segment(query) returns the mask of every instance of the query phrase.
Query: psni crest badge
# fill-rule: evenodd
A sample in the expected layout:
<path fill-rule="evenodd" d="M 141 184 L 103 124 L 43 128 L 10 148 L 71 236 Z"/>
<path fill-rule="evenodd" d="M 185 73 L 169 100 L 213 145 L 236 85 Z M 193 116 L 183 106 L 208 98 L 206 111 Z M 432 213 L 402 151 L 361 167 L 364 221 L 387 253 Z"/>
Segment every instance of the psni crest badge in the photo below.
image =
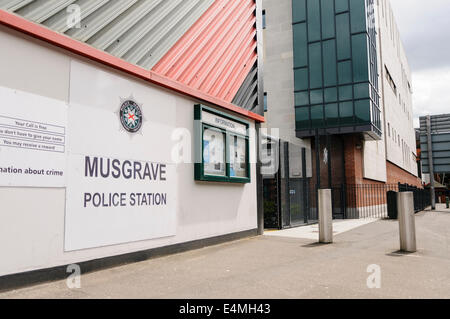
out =
<path fill-rule="evenodd" d="M 136 101 L 131 98 L 121 101 L 120 111 L 119 109 L 120 122 L 125 130 L 131 133 L 135 133 L 139 132 L 142 127 L 143 119 L 143 115 L 141 107 Z"/>

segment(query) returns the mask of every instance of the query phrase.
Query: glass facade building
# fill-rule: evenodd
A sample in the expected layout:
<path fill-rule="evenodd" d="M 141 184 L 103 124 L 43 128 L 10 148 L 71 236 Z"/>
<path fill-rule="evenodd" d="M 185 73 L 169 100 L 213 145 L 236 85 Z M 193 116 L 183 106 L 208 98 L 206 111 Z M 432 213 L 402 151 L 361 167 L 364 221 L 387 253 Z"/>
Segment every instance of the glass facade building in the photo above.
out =
<path fill-rule="evenodd" d="M 340 134 L 360 132 L 367 138 L 379 140 L 382 134 L 378 87 L 378 70 L 375 23 L 374 0 L 292 0 L 293 20 L 295 101 L 296 134 L 300 138 L 312 136 L 316 134 Z"/>

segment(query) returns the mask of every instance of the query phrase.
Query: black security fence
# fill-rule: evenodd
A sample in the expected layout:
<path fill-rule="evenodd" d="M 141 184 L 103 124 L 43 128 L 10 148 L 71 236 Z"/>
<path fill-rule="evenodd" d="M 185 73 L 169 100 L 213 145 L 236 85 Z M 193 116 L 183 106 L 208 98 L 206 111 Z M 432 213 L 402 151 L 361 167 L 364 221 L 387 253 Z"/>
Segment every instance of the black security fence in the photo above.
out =
<path fill-rule="evenodd" d="M 262 168 L 263 177 L 264 219 L 266 228 L 280 229 L 316 223 L 318 219 L 318 200 L 317 196 L 319 188 L 313 177 L 311 166 L 307 160 L 305 148 L 282 141 L 274 139 L 266 142 L 264 149 L 270 160 L 266 166 Z M 416 212 L 423 210 L 431 204 L 430 192 L 422 189 L 405 184 L 347 184 L 335 184 L 331 186 L 333 214 L 333 219 L 396 218 L 397 204 L 397 193 L 411 191 L 414 195 L 414 205 Z M 335 173 L 334 180 L 338 179 Z"/>
<path fill-rule="evenodd" d="M 387 196 L 388 192 L 398 191 L 397 185 L 389 184 L 355 184 L 351 185 L 344 185 L 343 192 L 346 199 L 345 214 L 344 218 L 348 219 L 371 218 L 388 218 L 388 206 L 387 208 L 388 201 Z"/>
<path fill-rule="evenodd" d="M 388 218 L 388 193 L 391 192 L 397 193 L 399 188 L 397 184 L 341 184 L 331 186 L 332 196 L 333 218 L 336 219 L 350 219 L 373 218 Z M 317 186 L 313 186 L 314 190 L 311 194 L 311 198 L 310 202 L 314 204 L 310 209 L 312 215 L 317 216 L 316 204 L 317 202 Z"/>
<path fill-rule="evenodd" d="M 430 190 L 417 188 L 418 187 L 407 185 L 409 184 L 399 184 L 399 191 L 402 192 L 413 192 L 414 198 L 414 208 L 416 213 L 422 211 L 428 207 L 431 206 L 431 197 Z"/>
<path fill-rule="evenodd" d="M 414 196 L 414 208 L 416 213 L 422 211 L 431 205 L 431 199 L 429 190 L 421 189 L 410 185 L 400 184 L 348 184 L 334 185 L 331 187 L 332 195 L 333 219 L 362 219 L 373 218 L 377 219 L 392 218 L 397 218 L 397 194 L 400 192 L 412 192 Z M 318 189 L 317 185 L 313 185 L 307 193 L 308 197 L 306 202 L 308 205 L 305 209 L 308 220 L 312 222 L 318 220 L 318 198 L 317 200 Z"/>
<path fill-rule="evenodd" d="M 412 192 L 414 196 L 414 209 L 416 213 L 424 210 L 431 205 L 431 198 L 429 190 L 419 188 L 405 184 L 344 184 L 331 186 L 332 196 L 333 219 L 366 219 L 370 218 L 379 219 L 383 219 L 388 218 L 393 219 L 397 219 L 397 194 L 400 192 Z M 316 223 L 318 220 L 318 189 L 316 185 L 311 185 L 311 179 L 294 180 L 290 180 L 288 187 L 282 186 L 280 192 L 276 192 L 276 179 L 268 180 L 265 180 L 266 199 L 272 198 L 272 200 L 266 200 L 266 227 L 279 229 L 306 224 Z M 282 197 L 280 202 L 276 201 L 277 196 L 272 196 L 277 193 L 281 197 L 286 194 L 286 201 Z M 287 202 L 288 212 L 284 209 L 277 210 L 278 203 L 283 207 Z M 283 178 L 280 182 L 286 182 Z"/>

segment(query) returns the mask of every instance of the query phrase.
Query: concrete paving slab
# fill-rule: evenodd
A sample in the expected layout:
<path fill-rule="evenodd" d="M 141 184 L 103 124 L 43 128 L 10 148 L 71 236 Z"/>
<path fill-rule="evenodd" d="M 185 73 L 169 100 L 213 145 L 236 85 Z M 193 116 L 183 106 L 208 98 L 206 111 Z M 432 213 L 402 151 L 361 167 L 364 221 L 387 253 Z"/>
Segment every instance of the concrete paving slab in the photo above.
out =
<path fill-rule="evenodd" d="M 416 214 L 418 252 L 413 254 L 399 254 L 398 221 L 382 220 L 370 223 L 339 234 L 332 245 L 317 245 L 316 240 L 274 236 L 261 236 L 127 265 L 82 275 L 80 289 L 69 289 L 64 280 L 7 292 L 0 294 L 0 298 L 172 298 L 202 299 L 217 298 L 227 299 L 248 298 L 294 298 L 431 298 L 450 299 L 450 216 L 448 212 L 432 211 Z M 366 283 L 371 273 L 367 272 L 373 264 L 380 267 L 380 288 L 369 288 Z"/>
<path fill-rule="evenodd" d="M 314 239 L 318 240 L 319 234 L 319 224 L 314 224 L 312 225 L 308 225 L 277 231 L 266 230 L 264 234 L 266 236 L 287 237 L 291 238 Z M 369 219 L 341 220 L 333 220 L 333 235 L 335 236 L 346 232 L 351 230 L 380 220 L 375 218 L 367 218 Z"/>

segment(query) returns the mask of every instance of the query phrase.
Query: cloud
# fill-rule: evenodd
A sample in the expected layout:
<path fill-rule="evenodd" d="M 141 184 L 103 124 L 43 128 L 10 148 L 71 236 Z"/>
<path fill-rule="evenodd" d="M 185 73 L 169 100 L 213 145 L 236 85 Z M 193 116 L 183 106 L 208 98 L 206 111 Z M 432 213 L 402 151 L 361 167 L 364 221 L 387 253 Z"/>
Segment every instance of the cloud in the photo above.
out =
<path fill-rule="evenodd" d="M 440 68 L 444 66 L 450 66 L 450 60 L 448 52 L 450 52 L 450 24 L 449 20 L 450 14 L 450 0 L 390 0 L 391 4 L 403 43 L 405 47 L 411 68 L 416 71 L 432 68 Z"/>
<path fill-rule="evenodd" d="M 419 118 L 420 116 L 440 114 L 445 113 L 450 113 L 450 66 L 445 68 L 422 70 L 413 74 L 413 98 L 414 120 L 415 127 L 419 127 Z"/>
<path fill-rule="evenodd" d="M 450 0 L 390 0 L 400 34 L 412 72 L 414 122 L 415 127 L 419 127 L 419 116 L 450 113 L 450 29 Z"/>

